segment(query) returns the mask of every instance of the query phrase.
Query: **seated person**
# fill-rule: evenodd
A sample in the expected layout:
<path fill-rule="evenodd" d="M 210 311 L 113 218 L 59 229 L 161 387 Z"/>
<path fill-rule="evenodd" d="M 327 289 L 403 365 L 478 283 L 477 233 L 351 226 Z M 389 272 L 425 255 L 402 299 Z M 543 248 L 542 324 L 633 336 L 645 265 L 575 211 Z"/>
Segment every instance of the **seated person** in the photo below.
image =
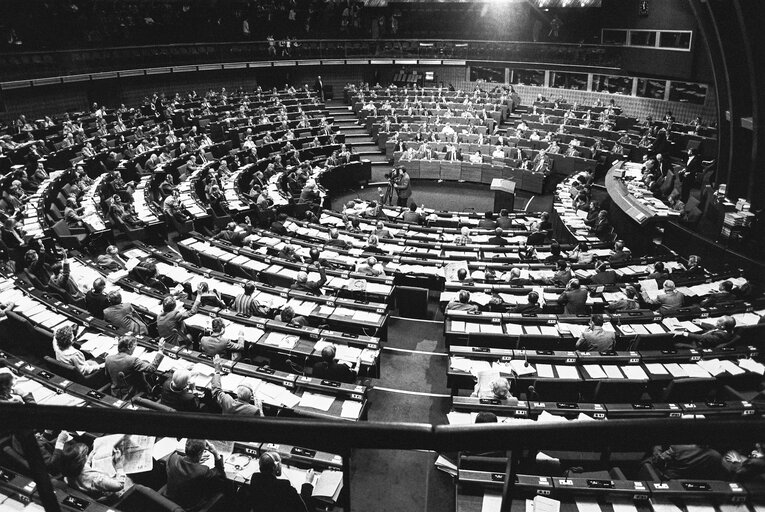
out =
<path fill-rule="evenodd" d="M 290 286 L 290 289 L 300 291 L 314 295 L 319 295 L 317 296 L 323 295 L 322 288 L 328 279 L 324 267 L 317 263 L 316 264 L 316 268 L 320 275 L 320 279 L 317 281 L 309 281 L 307 272 L 302 271 L 298 272 L 295 283 Z"/>
<path fill-rule="evenodd" d="M 365 260 L 359 263 L 356 267 L 355 272 L 360 273 L 367 276 L 385 276 L 386 274 L 383 266 L 379 263 L 375 257 L 370 257 Z"/>
<path fill-rule="evenodd" d="M 582 332 L 576 344 L 576 349 L 585 352 L 604 352 L 613 350 L 615 345 L 616 337 L 614 332 L 605 331 L 603 328 L 604 322 L 602 314 L 592 315 L 588 329 Z"/>
<path fill-rule="evenodd" d="M 486 411 L 480 411 L 476 416 L 475 420 L 475 424 L 492 423 L 497 423 L 498 421 L 496 414 Z"/>
<path fill-rule="evenodd" d="M 223 457 L 212 444 L 206 441 L 197 439 L 186 439 L 184 454 L 173 451 L 166 463 L 167 484 L 163 494 L 168 498 L 188 512 L 200 509 L 204 506 L 206 501 L 222 490 L 226 478 L 225 474 Z M 204 461 L 206 451 L 213 459 L 213 467 L 209 468 Z"/>
<path fill-rule="evenodd" d="M 221 384 L 221 361 L 220 357 L 213 357 L 213 361 L 215 370 L 211 383 L 212 389 L 212 397 L 221 408 L 223 415 L 240 415 L 263 416 L 263 409 L 261 401 L 254 396 L 252 389 L 248 384 L 241 384 L 237 386 L 235 398 L 223 390 Z"/>
<path fill-rule="evenodd" d="M 210 290 L 209 286 L 207 282 L 202 281 L 198 284 L 197 291 L 197 298 L 199 296 L 200 306 L 204 306 L 223 309 L 228 308 L 226 304 L 221 298 L 219 293 L 214 289 Z"/>
<path fill-rule="evenodd" d="M 158 335 L 166 340 L 171 345 L 187 344 L 191 343 L 191 339 L 187 336 L 184 320 L 197 313 L 202 296 L 198 293 L 191 308 L 187 310 L 183 308 L 177 309 L 177 302 L 171 294 L 163 298 L 162 305 L 162 310 L 157 317 L 157 327 Z"/>
<path fill-rule="evenodd" d="M 506 378 L 500 377 L 491 381 L 489 385 L 489 389 L 479 389 L 480 384 L 477 382 L 471 396 L 480 398 L 489 399 L 505 400 L 509 398 L 514 398 L 510 392 L 510 383 Z"/>
<path fill-rule="evenodd" d="M 610 312 L 626 311 L 631 310 L 639 309 L 638 296 L 635 286 L 629 285 L 625 287 L 624 293 L 626 297 L 615 301 L 610 301 L 606 309 Z"/>
<path fill-rule="evenodd" d="M 663 282 L 663 293 L 658 294 L 656 299 L 651 299 L 645 291 L 642 291 L 642 296 L 646 303 L 650 304 L 659 305 L 658 312 L 663 315 L 671 312 L 683 306 L 685 298 L 683 294 L 675 289 L 675 283 L 671 280 L 668 279 Z"/>
<path fill-rule="evenodd" d="M 504 232 L 502 228 L 498 227 L 494 229 L 495 235 L 488 239 L 488 244 L 492 245 L 503 246 L 507 245 L 509 241 L 502 236 Z"/>
<path fill-rule="evenodd" d="M 416 203 L 412 202 L 409 206 L 409 210 L 404 212 L 402 216 L 402 222 L 404 223 L 422 225 L 424 221 L 423 217 L 417 210 L 418 207 Z"/>
<path fill-rule="evenodd" d="M 666 450 L 659 446 L 654 447 L 652 456 L 648 459 L 657 471 L 663 481 L 675 479 L 722 479 L 722 457 L 718 452 L 706 446 L 694 445 L 671 445 Z"/>
<path fill-rule="evenodd" d="M 521 271 L 518 267 L 513 267 L 507 275 L 506 273 L 505 279 L 507 283 L 513 286 L 525 286 L 530 285 L 534 282 L 530 279 L 524 278 L 521 277 Z"/>
<path fill-rule="evenodd" d="M 609 256 L 609 262 L 613 264 L 614 263 L 621 263 L 629 260 L 631 256 L 629 250 L 625 248 L 624 241 L 618 240 L 614 243 L 614 247 Z"/>
<path fill-rule="evenodd" d="M 65 325 L 58 328 L 54 333 L 53 347 L 56 360 L 74 366 L 81 375 L 85 376 L 93 374 L 102 369 L 102 365 L 93 360 L 89 360 L 85 358 L 84 354 L 73 346 L 74 336 L 73 330 L 71 325 Z"/>
<path fill-rule="evenodd" d="M 111 388 L 113 396 L 123 399 L 128 395 L 130 386 L 138 392 L 147 392 L 149 387 L 144 374 L 151 374 L 156 371 L 163 358 L 164 341 L 160 339 L 157 346 L 158 350 L 152 362 L 150 363 L 133 355 L 137 343 L 135 337 L 129 335 L 119 337 L 117 354 L 111 354 L 106 357 L 105 364 L 106 373 L 111 378 Z"/>
<path fill-rule="evenodd" d="M 736 295 L 732 292 L 734 287 L 732 281 L 726 280 L 720 283 L 718 287 L 718 291 L 701 301 L 700 305 L 704 307 L 713 306 L 719 303 L 732 301 L 737 299 Z"/>
<path fill-rule="evenodd" d="M 268 312 L 268 308 L 264 306 L 261 306 L 254 296 L 254 294 L 256 287 L 255 283 L 251 281 L 247 281 L 244 285 L 243 293 L 237 296 L 231 304 L 231 310 L 241 315 L 250 316 L 266 316 Z"/>
<path fill-rule="evenodd" d="M 336 352 L 336 348 L 332 345 L 328 345 L 322 349 L 321 356 L 322 360 L 313 365 L 312 377 L 338 382 L 354 383 L 356 379 L 356 373 L 346 363 L 335 360 Z"/>
<path fill-rule="evenodd" d="M 570 257 L 573 261 L 579 264 L 591 264 L 595 256 L 595 255 L 590 249 L 589 245 L 583 242 L 581 243 L 571 252 Z"/>
<path fill-rule="evenodd" d="M 513 225 L 513 221 L 509 217 L 509 213 L 507 209 L 501 209 L 499 216 L 496 221 L 496 225 L 504 230 L 508 230 L 512 229 Z"/>
<path fill-rule="evenodd" d="M 711 349 L 729 342 L 733 339 L 734 335 L 733 331 L 736 326 L 736 319 L 730 316 L 722 316 L 717 319 L 714 325 L 704 322 L 700 319 L 693 320 L 693 323 L 707 330 L 702 333 L 693 333 L 685 332 L 681 335 L 687 338 L 692 342 L 688 344 L 682 343 L 677 343 L 676 346 L 686 348 Z"/>
<path fill-rule="evenodd" d="M 459 246 L 463 246 L 472 243 L 472 240 L 470 236 L 470 230 L 468 226 L 463 226 L 460 231 L 460 235 L 457 235 L 454 240 L 454 244 Z"/>
<path fill-rule="evenodd" d="M 478 225 L 477 224 L 478 229 L 493 230 L 497 227 L 497 225 L 494 219 L 493 212 L 486 211 L 483 218 L 479 220 Z"/>
<path fill-rule="evenodd" d="M 461 268 L 457 270 L 457 281 L 462 284 L 467 285 L 471 285 L 475 284 L 473 278 L 468 276 L 468 272 L 466 268 Z"/>
<path fill-rule="evenodd" d="M 508 312 L 513 313 L 537 313 L 541 311 L 541 307 L 539 304 L 539 294 L 535 291 L 530 291 L 527 296 L 527 304 L 519 304 L 510 308 L 509 308 Z"/>
<path fill-rule="evenodd" d="M 70 267 L 68 259 L 66 257 L 62 260 L 54 263 L 50 266 L 51 272 L 51 285 L 58 289 L 63 290 L 65 297 L 68 302 L 83 308 L 85 304 L 85 296 L 76 283 L 70 276 Z"/>
<path fill-rule="evenodd" d="M 280 313 L 276 314 L 276 319 L 286 323 L 294 325 L 305 326 L 309 325 L 308 320 L 303 316 L 296 315 L 296 314 L 292 306 L 285 306 Z"/>
<path fill-rule="evenodd" d="M 0 403 L 23 403 L 34 404 L 36 403 L 34 397 L 30 391 L 22 395 L 16 388 L 16 376 L 11 370 L 5 367 L 0 367 Z"/>
<path fill-rule="evenodd" d="M 213 318 L 211 324 L 211 331 L 210 335 L 202 336 L 199 343 L 199 351 L 209 356 L 223 355 L 230 358 L 238 358 L 236 353 L 240 353 L 245 348 L 243 334 L 240 333 L 239 338 L 237 342 L 232 341 L 224 338 L 223 335 L 225 331 L 225 322 L 220 318 Z"/>
<path fill-rule="evenodd" d="M 662 286 L 665 280 L 669 278 L 669 272 L 665 269 L 664 262 L 659 261 L 654 263 L 652 271 L 648 275 L 645 279 L 656 279 L 658 286 Z"/>
<path fill-rule="evenodd" d="M 581 287 L 579 280 L 574 278 L 570 280 L 565 289 L 557 299 L 558 304 L 564 305 L 564 315 L 581 315 L 586 314 L 586 304 L 588 297 L 588 291 L 586 287 Z"/>
<path fill-rule="evenodd" d="M 377 221 L 375 229 L 372 233 L 380 239 L 390 239 L 394 238 L 390 231 L 386 228 L 384 223 L 381 221 Z"/>
<path fill-rule="evenodd" d="M 126 269 L 126 263 L 119 255 L 119 251 L 115 245 L 109 245 L 106 250 L 105 254 L 99 255 L 96 259 L 96 263 L 100 269 L 115 271 Z"/>
<path fill-rule="evenodd" d="M 124 329 L 135 334 L 148 335 L 148 327 L 141 317 L 137 313 L 131 304 L 122 302 L 122 298 L 119 291 L 115 290 L 108 293 L 108 298 L 110 306 L 104 310 L 104 320 L 118 329 Z"/>
<path fill-rule="evenodd" d="M 596 273 L 590 277 L 590 283 L 597 285 L 611 285 L 616 283 L 617 276 L 616 272 L 610 269 L 607 261 L 601 261 L 595 264 L 595 269 Z"/>
<path fill-rule="evenodd" d="M 556 264 L 556 269 L 552 278 L 547 278 L 547 283 L 557 286 L 566 286 L 571 279 L 572 278 L 572 274 L 567 262 L 563 259 L 559 259 Z"/>
<path fill-rule="evenodd" d="M 112 461 L 114 472 L 109 474 L 93 466 L 93 454 L 89 450 L 88 446 L 83 443 L 71 443 L 63 444 L 59 451 L 61 472 L 69 486 L 86 494 L 90 497 L 99 501 L 114 500 L 125 492 L 132 484 L 125 473 L 123 465 L 124 458 L 120 448 L 122 441 L 121 437 L 112 452 Z"/>
<path fill-rule="evenodd" d="M 200 403 L 199 399 L 194 392 L 194 385 L 191 381 L 192 374 L 187 370 L 181 369 L 176 369 L 173 373 L 171 377 L 167 378 L 163 385 L 160 400 L 161 404 L 172 408 L 178 411 L 193 412 L 200 410 Z"/>
<path fill-rule="evenodd" d="M 306 475 L 306 481 L 302 486 L 299 495 L 288 479 L 282 479 L 281 455 L 274 451 L 266 451 L 259 457 L 259 473 L 254 473 L 251 478 L 249 489 L 250 498 L 252 502 L 252 509 L 261 512 L 308 512 L 313 490 L 314 470 L 309 468 Z"/>
<path fill-rule="evenodd" d="M 301 260 L 300 256 L 297 254 L 295 246 L 289 244 L 285 244 L 279 251 L 277 254 L 277 258 L 285 260 L 291 262 L 300 262 Z"/>
<path fill-rule="evenodd" d="M 446 306 L 446 311 L 452 310 L 472 312 L 478 312 L 480 307 L 476 304 L 470 302 L 470 293 L 466 290 L 461 290 L 458 295 L 457 299 L 449 302 Z"/>
<path fill-rule="evenodd" d="M 85 294 L 85 306 L 89 313 L 93 315 L 95 318 L 104 319 L 104 311 L 109 305 L 109 301 L 108 297 L 104 292 L 106 284 L 105 280 L 102 278 L 98 278 L 94 280 L 92 288 Z"/>
<path fill-rule="evenodd" d="M 331 247 L 336 247 L 342 249 L 348 249 L 349 245 L 346 241 L 339 238 L 339 232 L 335 227 L 329 230 L 330 239 L 327 241 L 326 246 Z"/>
<path fill-rule="evenodd" d="M 754 449 L 750 452 L 749 456 L 742 455 L 736 451 L 728 451 L 723 458 L 723 465 L 727 472 L 733 477 L 735 481 L 750 481 L 760 478 L 765 472 L 765 444 L 761 443 L 756 443 Z"/>

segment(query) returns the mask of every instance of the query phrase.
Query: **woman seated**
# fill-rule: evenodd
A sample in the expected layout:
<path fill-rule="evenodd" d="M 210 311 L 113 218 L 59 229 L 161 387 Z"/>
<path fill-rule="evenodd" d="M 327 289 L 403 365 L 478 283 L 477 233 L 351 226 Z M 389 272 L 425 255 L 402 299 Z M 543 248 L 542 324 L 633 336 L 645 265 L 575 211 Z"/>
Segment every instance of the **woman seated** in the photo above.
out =
<path fill-rule="evenodd" d="M 94 462 L 94 452 L 90 452 L 88 446 L 83 443 L 73 443 L 65 444 L 60 454 L 61 466 L 61 472 L 69 486 L 86 494 L 92 498 L 101 501 L 113 500 L 123 494 L 132 484 L 125 473 L 123 465 L 123 456 L 121 448 L 124 439 L 120 439 L 118 443 L 112 448 L 112 459 L 113 471 L 107 472 L 96 468 Z"/>
<path fill-rule="evenodd" d="M 54 332 L 53 347 L 56 360 L 75 367 L 78 372 L 84 376 L 90 375 L 102 370 L 104 364 L 100 364 L 93 360 L 86 359 L 83 353 L 73 346 L 74 337 L 74 333 L 71 325 L 66 325 L 59 328 Z"/>

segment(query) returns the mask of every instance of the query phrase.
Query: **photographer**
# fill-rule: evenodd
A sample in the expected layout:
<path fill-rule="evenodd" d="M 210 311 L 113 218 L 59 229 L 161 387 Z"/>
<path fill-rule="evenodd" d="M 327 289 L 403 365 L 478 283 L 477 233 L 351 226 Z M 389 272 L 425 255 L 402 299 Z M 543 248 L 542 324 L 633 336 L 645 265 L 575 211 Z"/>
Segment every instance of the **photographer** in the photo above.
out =
<path fill-rule="evenodd" d="M 412 194 L 410 178 L 404 167 L 399 167 L 391 173 L 391 178 L 392 184 L 397 194 L 397 206 L 406 207 Z"/>

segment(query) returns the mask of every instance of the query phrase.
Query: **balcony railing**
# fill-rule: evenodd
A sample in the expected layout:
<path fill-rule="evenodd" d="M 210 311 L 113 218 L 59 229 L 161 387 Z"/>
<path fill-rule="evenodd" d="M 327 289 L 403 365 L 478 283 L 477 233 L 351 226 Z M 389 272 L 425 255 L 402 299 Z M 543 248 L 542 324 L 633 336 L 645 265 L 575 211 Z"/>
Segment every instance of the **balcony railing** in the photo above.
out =
<path fill-rule="evenodd" d="M 512 62 L 605 68 L 620 68 L 622 61 L 622 48 L 598 45 L 462 40 L 417 40 L 407 39 L 325 40 L 302 40 L 288 49 L 278 42 L 271 48 L 267 42 L 243 42 L 120 47 L 93 49 L 0 53 L 0 75 L 4 81 L 133 69 L 275 60 L 336 59 L 447 59 Z"/>

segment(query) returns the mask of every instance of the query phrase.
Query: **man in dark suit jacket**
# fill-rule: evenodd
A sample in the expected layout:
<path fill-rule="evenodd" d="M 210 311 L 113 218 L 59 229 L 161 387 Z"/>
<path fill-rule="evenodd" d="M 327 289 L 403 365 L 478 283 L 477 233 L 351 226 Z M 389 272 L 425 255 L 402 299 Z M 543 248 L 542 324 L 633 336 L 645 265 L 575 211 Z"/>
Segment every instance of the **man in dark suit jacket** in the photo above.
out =
<path fill-rule="evenodd" d="M 703 349 L 707 348 L 711 349 L 728 342 L 732 340 L 734 336 L 733 330 L 736 326 L 736 319 L 730 316 L 724 316 L 717 319 L 714 325 L 702 322 L 699 320 L 694 320 L 695 323 L 703 328 L 708 329 L 704 333 L 690 333 L 686 332 L 683 334 L 693 342 L 689 345 L 681 343 L 675 344 L 679 347 L 683 348 L 690 346 L 690 348 Z"/>
<path fill-rule="evenodd" d="M 538 303 L 539 299 L 539 295 L 536 291 L 532 291 L 527 295 L 527 304 L 520 304 L 509 309 L 508 312 L 513 313 L 536 313 L 541 311 L 541 307 Z"/>
<path fill-rule="evenodd" d="M 191 375 L 189 371 L 183 370 L 175 370 L 172 376 L 166 380 L 162 388 L 160 402 L 161 404 L 172 408 L 178 411 L 195 412 L 200 409 L 199 399 L 192 391 L 189 385 Z"/>
<path fill-rule="evenodd" d="M 493 213 L 490 211 L 486 211 L 484 217 L 485 218 L 480 219 L 477 225 L 478 229 L 487 229 L 487 230 L 496 228 L 496 223 L 493 217 Z"/>
<path fill-rule="evenodd" d="M 345 364 L 335 360 L 336 350 L 334 346 L 330 345 L 322 348 L 322 361 L 316 363 L 313 367 L 313 376 L 319 378 L 337 382 L 354 383 L 357 375 Z"/>
<path fill-rule="evenodd" d="M 608 263 L 604 261 L 598 263 L 595 267 L 596 273 L 590 279 L 590 283 L 598 285 L 608 285 L 616 283 L 617 276 L 616 272 L 610 269 Z"/>
<path fill-rule="evenodd" d="M 164 341 L 160 339 L 154 360 L 150 363 L 133 355 L 136 345 L 136 339 L 132 336 L 121 336 L 118 342 L 118 353 L 107 356 L 105 360 L 106 373 L 110 377 L 112 394 L 117 397 L 123 398 L 129 393 L 129 386 L 133 386 L 137 391 L 142 392 L 148 391 L 149 387 L 144 375 L 146 373 L 152 373 L 156 371 L 163 358 Z M 121 372 L 124 377 L 119 377 Z"/>
<path fill-rule="evenodd" d="M 693 148 L 688 148 L 688 158 L 685 170 L 680 172 L 680 178 L 682 182 L 681 187 L 681 194 L 680 198 L 683 203 L 687 203 L 692 189 L 697 185 L 699 175 L 702 171 L 702 164 L 701 157 L 697 154 L 697 150 Z"/>
<path fill-rule="evenodd" d="M 213 445 L 206 441 L 195 439 L 187 439 L 185 447 L 185 456 L 176 452 L 171 455 L 167 462 L 167 485 L 164 495 L 188 512 L 197 510 L 203 507 L 209 499 L 222 490 L 225 479 L 224 461 L 222 456 Z M 214 460 L 214 467 L 210 470 L 202 461 L 205 450 L 209 451 Z"/>
<path fill-rule="evenodd" d="M 321 101 L 325 101 L 324 90 L 324 85 L 322 79 L 323 78 L 319 75 L 316 80 L 314 84 L 314 89 L 318 96 Z"/>
<path fill-rule="evenodd" d="M 498 227 L 494 229 L 496 234 L 488 239 L 488 244 L 492 245 L 503 246 L 507 245 L 509 241 L 502 236 L 504 232 L 502 228 Z"/>
<path fill-rule="evenodd" d="M 250 494 L 252 502 L 252 509 L 261 512 L 308 512 L 309 508 L 306 503 L 310 501 L 313 490 L 314 471 L 310 468 L 306 475 L 306 482 L 302 485 L 300 494 L 293 488 L 288 480 L 277 478 L 282 475 L 281 458 L 278 453 L 270 451 L 262 454 L 259 460 L 259 473 L 254 473 L 251 478 L 250 489 Z"/>
<path fill-rule="evenodd" d="M 96 318 L 103 319 L 104 317 L 104 310 L 109 307 L 110 304 L 107 295 L 103 293 L 105 288 L 105 279 L 99 278 L 94 281 L 92 289 L 86 293 L 85 298 L 86 309 Z"/>
<path fill-rule="evenodd" d="M 579 315 L 586 314 L 586 303 L 588 296 L 588 291 L 586 288 L 582 288 L 578 279 L 571 279 L 563 292 L 557 300 L 558 304 L 564 305 L 564 314 L 569 315 Z"/>

